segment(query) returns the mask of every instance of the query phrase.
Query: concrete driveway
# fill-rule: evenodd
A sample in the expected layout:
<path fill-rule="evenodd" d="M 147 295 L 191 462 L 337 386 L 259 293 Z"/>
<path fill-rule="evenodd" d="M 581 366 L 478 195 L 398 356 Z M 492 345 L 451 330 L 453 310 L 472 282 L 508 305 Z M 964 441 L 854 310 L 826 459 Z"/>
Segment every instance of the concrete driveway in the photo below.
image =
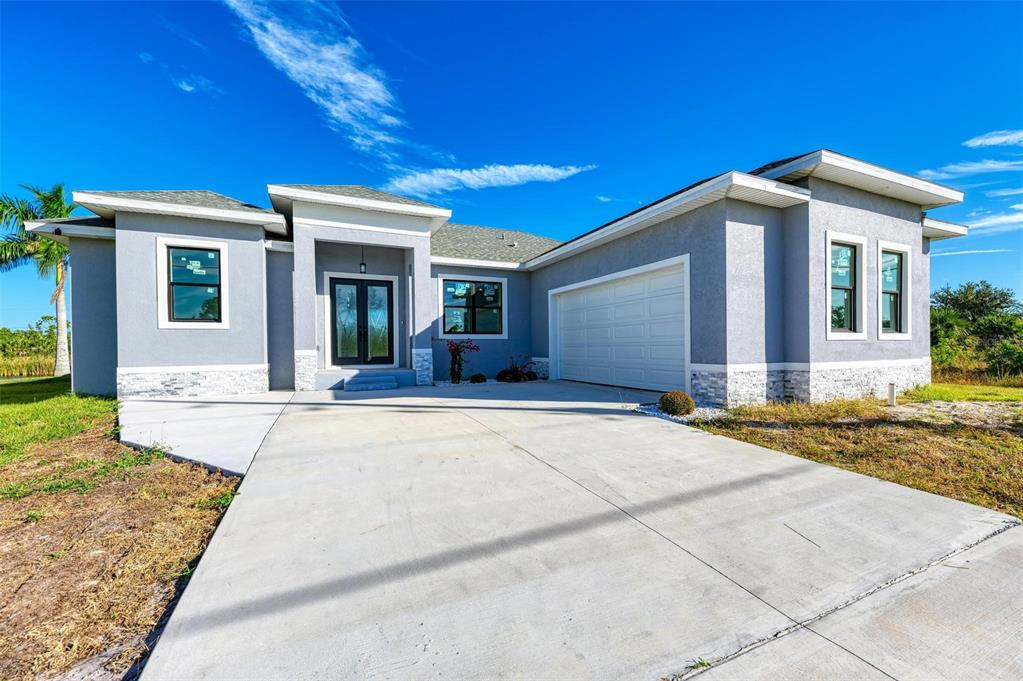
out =
<path fill-rule="evenodd" d="M 715 662 L 704 674 L 717 679 L 1023 678 L 1023 528 L 1001 514 L 730 440 L 629 411 L 623 404 L 651 400 L 652 395 L 567 382 L 405 390 L 375 394 L 297 394 L 272 428 L 147 665 L 143 679 L 546 678 L 653 679 L 680 674 L 698 660 Z"/>

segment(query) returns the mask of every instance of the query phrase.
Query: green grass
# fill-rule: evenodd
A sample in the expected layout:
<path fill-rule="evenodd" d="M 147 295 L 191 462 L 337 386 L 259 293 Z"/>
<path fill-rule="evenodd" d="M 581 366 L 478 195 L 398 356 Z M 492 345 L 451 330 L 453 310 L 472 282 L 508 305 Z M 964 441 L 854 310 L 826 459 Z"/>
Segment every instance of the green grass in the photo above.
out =
<path fill-rule="evenodd" d="M 938 383 L 934 383 L 905 392 L 901 397 L 912 402 L 935 401 L 1018 401 L 1023 402 L 1023 388 L 997 385 Z"/>
<path fill-rule="evenodd" d="M 37 443 L 73 436 L 110 419 L 116 412 L 117 401 L 110 398 L 79 396 L 70 393 L 70 377 L 55 378 L 7 379 L 0 382 L 0 467 L 20 458 L 28 447 Z"/>

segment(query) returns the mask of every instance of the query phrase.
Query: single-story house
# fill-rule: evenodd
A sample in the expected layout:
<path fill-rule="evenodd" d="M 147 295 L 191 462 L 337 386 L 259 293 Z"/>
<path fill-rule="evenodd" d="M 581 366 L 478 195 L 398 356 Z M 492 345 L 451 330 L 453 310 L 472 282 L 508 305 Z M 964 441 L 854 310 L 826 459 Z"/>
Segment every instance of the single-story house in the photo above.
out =
<path fill-rule="evenodd" d="M 269 184 L 270 209 L 247 204 L 210 191 L 74 191 L 74 200 L 97 216 L 32 222 L 31 232 L 70 243 L 74 391 L 133 397 L 235 394 L 281 389 L 307 390 L 430 384 L 447 378 L 447 339 L 472 338 L 482 350 L 469 356 L 468 372 L 493 376 L 512 359 L 531 363 L 542 377 L 657 390 L 684 389 L 704 403 L 733 405 L 775 399 L 816 400 L 885 392 L 890 382 L 900 389 L 929 382 L 929 252 L 932 241 L 965 235 L 966 227 L 929 218 L 925 211 L 963 201 L 963 192 L 825 149 L 767 164 L 749 173 L 731 171 L 702 180 L 562 243 L 526 232 L 454 223 L 447 208 L 361 186 Z"/>

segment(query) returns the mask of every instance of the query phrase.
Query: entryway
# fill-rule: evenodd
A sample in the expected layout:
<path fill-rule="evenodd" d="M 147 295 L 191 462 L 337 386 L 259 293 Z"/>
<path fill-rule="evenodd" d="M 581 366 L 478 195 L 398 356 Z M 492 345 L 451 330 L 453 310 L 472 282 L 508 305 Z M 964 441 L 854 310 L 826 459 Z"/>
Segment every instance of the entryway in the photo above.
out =
<path fill-rule="evenodd" d="M 344 277 L 331 277 L 329 281 L 330 309 L 332 313 L 330 357 L 334 366 L 368 366 L 372 365 L 395 366 L 396 353 L 394 327 L 396 317 L 395 278 L 379 279 L 367 279 L 352 275 Z"/>

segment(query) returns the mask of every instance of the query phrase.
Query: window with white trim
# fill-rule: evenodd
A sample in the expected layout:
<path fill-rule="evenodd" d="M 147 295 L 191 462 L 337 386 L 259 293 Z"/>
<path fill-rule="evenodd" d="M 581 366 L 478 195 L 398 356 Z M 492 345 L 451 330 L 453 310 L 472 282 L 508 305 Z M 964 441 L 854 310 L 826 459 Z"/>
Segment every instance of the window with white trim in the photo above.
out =
<path fill-rule="evenodd" d="M 827 319 L 825 320 L 826 338 L 830 341 L 865 340 L 866 336 L 864 323 L 866 318 L 865 292 L 866 286 L 865 267 L 866 238 L 859 235 L 836 232 L 828 230 L 826 236 L 824 295 Z"/>
<path fill-rule="evenodd" d="M 482 336 L 503 334 L 503 281 L 476 281 L 468 279 L 442 279 L 443 308 L 443 334 L 464 334 Z"/>
<path fill-rule="evenodd" d="M 217 323 L 221 321 L 221 283 L 220 250 L 215 248 L 203 249 L 169 246 L 167 250 L 168 264 L 168 280 L 167 284 L 168 298 L 168 320 L 173 321 L 193 321 Z"/>
<path fill-rule="evenodd" d="M 878 340 L 911 340 L 912 298 L 911 282 L 912 278 L 912 250 L 909 245 L 885 241 L 877 241 L 877 272 Z"/>

